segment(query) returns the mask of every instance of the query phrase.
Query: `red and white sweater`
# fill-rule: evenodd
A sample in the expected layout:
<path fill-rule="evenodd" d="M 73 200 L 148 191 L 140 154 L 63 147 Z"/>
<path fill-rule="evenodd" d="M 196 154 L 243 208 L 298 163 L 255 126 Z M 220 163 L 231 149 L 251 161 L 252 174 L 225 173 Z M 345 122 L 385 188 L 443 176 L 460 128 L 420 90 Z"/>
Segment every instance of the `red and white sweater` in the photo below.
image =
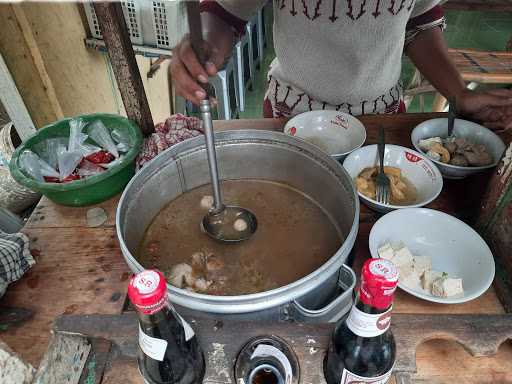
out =
<path fill-rule="evenodd" d="M 443 9 L 438 5 L 441 0 L 273 0 L 274 18 L 273 33 L 276 56 L 269 71 L 266 97 L 271 104 L 273 117 L 289 116 L 311 110 L 324 109 L 335 109 L 355 115 L 374 113 L 394 113 L 399 110 L 402 97 L 402 88 L 400 83 L 401 61 L 404 48 L 420 30 L 444 26 Z M 203 11 L 214 13 L 239 31 L 243 31 L 244 23 L 267 1 L 263 0 L 219 0 L 215 1 L 203 1 L 201 5 Z"/>

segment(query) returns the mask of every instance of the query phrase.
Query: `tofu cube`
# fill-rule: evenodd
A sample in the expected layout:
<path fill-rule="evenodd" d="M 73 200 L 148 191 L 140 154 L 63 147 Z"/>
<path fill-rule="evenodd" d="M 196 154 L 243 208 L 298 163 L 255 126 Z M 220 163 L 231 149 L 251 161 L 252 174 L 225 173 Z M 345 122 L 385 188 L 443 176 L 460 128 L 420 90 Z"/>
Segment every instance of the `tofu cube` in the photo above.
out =
<path fill-rule="evenodd" d="M 407 287 L 414 290 L 421 291 L 422 287 L 421 286 L 421 282 L 420 277 L 412 268 L 412 272 L 410 273 L 404 278 L 400 280 L 401 284 L 402 284 Z"/>
<path fill-rule="evenodd" d="M 413 263 L 407 263 L 409 264 L 405 264 L 398 267 L 399 273 L 399 277 L 401 282 L 409 277 L 409 275 L 410 275 L 415 272 L 414 266 Z"/>
<path fill-rule="evenodd" d="M 426 270 L 423 274 L 421 278 L 422 284 L 422 288 L 430 293 L 432 290 L 432 285 L 434 281 L 435 280 L 442 277 L 442 272 L 435 271 L 431 270 Z"/>
<path fill-rule="evenodd" d="M 379 257 L 384 259 L 391 260 L 394 258 L 394 251 L 390 243 L 386 243 L 378 249 L 378 251 Z"/>
<path fill-rule="evenodd" d="M 397 266 L 407 265 L 408 264 L 413 263 L 413 256 L 408 248 L 404 246 L 396 251 L 395 250 L 395 255 L 393 259 L 393 263 Z"/>
<path fill-rule="evenodd" d="M 448 278 L 444 280 L 443 286 L 446 297 L 449 297 L 461 294 L 465 293 L 464 292 L 462 283 L 462 279 L 460 279 Z"/>
<path fill-rule="evenodd" d="M 462 279 L 456 279 L 444 277 L 440 277 L 442 278 L 435 279 L 432 285 L 432 295 L 440 297 L 449 297 L 464 293 L 462 283 Z"/>
<path fill-rule="evenodd" d="M 414 268 L 418 273 L 421 277 L 423 275 L 425 271 L 430 270 L 431 270 L 432 266 L 431 258 L 428 256 L 414 256 L 413 259 Z"/>

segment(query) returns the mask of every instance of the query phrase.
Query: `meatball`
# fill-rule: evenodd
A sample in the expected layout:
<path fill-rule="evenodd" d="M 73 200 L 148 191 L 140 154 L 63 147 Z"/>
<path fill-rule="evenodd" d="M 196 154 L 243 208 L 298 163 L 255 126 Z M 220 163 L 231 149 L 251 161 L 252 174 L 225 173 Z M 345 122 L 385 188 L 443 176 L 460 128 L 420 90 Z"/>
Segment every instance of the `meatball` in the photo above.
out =
<path fill-rule="evenodd" d="M 192 286 L 195 280 L 193 276 L 193 271 L 191 266 L 185 263 L 181 263 L 172 267 L 170 273 L 169 280 L 170 284 L 178 288 L 182 288 L 186 285 Z"/>
<path fill-rule="evenodd" d="M 200 202 L 201 209 L 202 208 L 207 210 L 209 209 L 213 206 L 214 202 L 214 200 L 213 196 L 209 195 L 204 195 Z"/>
<path fill-rule="evenodd" d="M 450 163 L 451 165 L 467 167 L 469 165 L 467 160 L 465 156 L 457 154 L 451 159 Z"/>
<path fill-rule="evenodd" d="M 245 231 L 248 227 L 248 226 L 247 222 L 243 219 L 239 219 L 241 218 L 238 219 L 234 221 L 233 226 L 235 230 L 240 232 Z"/>

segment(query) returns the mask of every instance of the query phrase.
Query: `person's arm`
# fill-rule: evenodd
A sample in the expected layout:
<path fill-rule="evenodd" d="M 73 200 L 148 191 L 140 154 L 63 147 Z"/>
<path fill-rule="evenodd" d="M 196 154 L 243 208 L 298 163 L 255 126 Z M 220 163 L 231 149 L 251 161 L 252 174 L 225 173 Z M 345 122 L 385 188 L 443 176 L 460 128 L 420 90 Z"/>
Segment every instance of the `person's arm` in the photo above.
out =
<path fill-rule="evenodd" d="M 456 67 L 451 60 L 448 54 L 448 49 L 444 40 L 442 30 L 438 27 L 419 32 L 411 43 L 406 47 L 406 53 L 411 60 L 427 80 L 446 98 L 453 97 L 457 97 L 466 90 L 466 86 Z"/>
<path fill-rule="evenodd" d="M 232 53 L 235 36 L 243 33 L 248 17 L 261 4 L 262 0 L 224 0 L 222 1 L 201 1 L 201 20 L 203 28 L 203 37 L 206 43 L 204 47 L 209 57 L 204 67 L 199 62 L 192 48 L 187 35 L 174 49 L 169 69 L 177 93 L 196 104 L 206 97 L 204 90 L 198 83 L 208 83 L 208 76 L 214 76 Z M 245 21 L 242 17 L 247 17 Z"/>
<path fill-rule="evenodd" d="M 480 121 L 490 127 L 496 129 L 507 129 L 512 127 L 512 122 L 508 116 L 512 104 L 512 90 L 495 90 L 483 92 L 475 92 L 467 89 L 465 84 L 457 69 L 448 54 L 448 48 L 444 40 L 442 29 L 436 26 L 432 16 L 439 15 L 439 10 L 435 8 L 430 11 L 431 15 L 422 15 L 415 19 L 423 19 L 423 25 L 429 25 L 433 28 L 418 28 L 418 21 L 413 19 L 409 23 L 408 28 L 412 23 L 415 33 L 406 46 L 405 52 L 425 78 L 446 98 L 454 97 L 459 111 L 470 118 Z"/>

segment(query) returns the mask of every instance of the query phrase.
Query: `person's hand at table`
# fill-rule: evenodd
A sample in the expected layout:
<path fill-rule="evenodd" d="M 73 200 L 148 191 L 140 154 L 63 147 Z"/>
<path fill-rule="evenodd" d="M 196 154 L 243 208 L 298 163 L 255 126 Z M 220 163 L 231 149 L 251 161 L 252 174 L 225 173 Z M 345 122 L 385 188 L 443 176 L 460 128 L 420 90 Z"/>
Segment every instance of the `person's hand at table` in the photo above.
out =
<path fill-rule="evenodd" d="M 208 83 L 208 76 L 214 76 L 223 65 L 227 57 L 231 55 L 233 46 L 234 36 L 233 30 L 228 26 L 222 20 L 211 14 L 202 14 L 201 16 L 205 38 L 205 43 L 203 48 L 208 59 L 203 67 L 200 62 L 193 49 L 188 36 L 185 36 L 179 44 L 174 48 L 170 66 L 170 71 L 177 94 L 192 102 L 197 105 L 206 97 L 206 93 L 200 84 L 204 84 Z"/>
<path fill-rule="evenodd" d="M 490 129 L 497 131 L 504 131 L 512 129 L 512 90 L 502 89 L 495 89 L 481 92 L 476 91 L 466 90 L 457 96 L 456 100 L 458 112 L 463 116 L 479 122 Z"/>

